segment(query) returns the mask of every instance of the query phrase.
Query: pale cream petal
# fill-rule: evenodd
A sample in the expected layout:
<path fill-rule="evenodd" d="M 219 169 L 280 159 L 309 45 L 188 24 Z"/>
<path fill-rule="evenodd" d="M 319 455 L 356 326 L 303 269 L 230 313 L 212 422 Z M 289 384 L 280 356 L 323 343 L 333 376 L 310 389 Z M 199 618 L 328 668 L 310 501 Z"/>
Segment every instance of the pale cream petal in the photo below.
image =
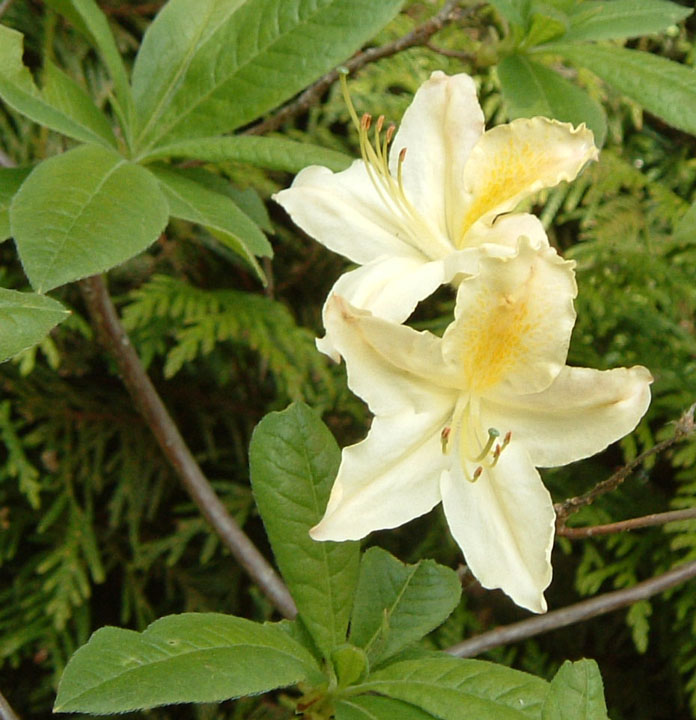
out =
<path fill-rule="evenodd" d="M 420 332 L 373 316 L 369 313 L 352 307 L 338 296 L 332 295 L 327 302 L 325 313 L 326 330 L 337 352 L 345 359 L 349 386 L 352 391 L 366 401 L 371 411 L 376 415 L 397 413 L 409 408 L 417 413 L 426 412 L 433 403 L 443 401 L 453 405 L 457 399 L 445 383 L 453 374 L 444 364 L 441 353 L 441 339 L 428 332 Z"/>
<path fill-rule="evenodd" d="M 541 189 L 551 187 L 564 180 L 573 180 L 587 161 L 598 158 L 592 132 L 583 125 L 575 129 L 569 124 L 538 117 L 530 119 L 519 119 L 487 131 L 473 149 L 462 176 L 460 210 L 457 221 L 455 244 L 463 248 L 467 243 L 466 234 L 477 220 L 489 222 L 494 216 L 514 209 L 520 200 Z"/>
<path fill-rule="evenodd" d="M 484 118 L 477 97 L 474 82 L 468 75 L 460 74 L 451 77 L 437 70 L 419 89 L 404 115 L 390 152 L 390 165 L 392 173 L 396 177 L 399 154 L 405 149 L 406 154 L 403 163 L 403 183 L 407 197 L 422 215 L 437 225 L 441 234 L 449 236 L 449 214 L 460 201 L 458 194 L 459 180 L 471 151 L 483 132 Z"/>
<path fill-rule="evenodd" d="M 337 173 L 320 166 L 309 166 L 298 174 L 290 188 L 278 192 L 273 197 L 288 213 L 294 222 L 309 235 L 328 248 L 359 264 L 368 263 L 384 255 L 427 259 L 403 238 L 409 235 L 401 224 L 399 217 L 383 202 L 369 178 L 363 161 L 357 159 L 347 170 Z"/>
<path fill-rule="evenodd" d="M 339 470 L 324 517 L 310 532 L 313 539 L 338 541 L 362 538 L 374 530 L 396 527 L 427 512 L 440 501 L 439 479 L 448 459 L 442 452 L 440 433 L 451 411 L 450 404 L 437 401 L 423 413 L 404 412 L 392 417 L 378 417 L 374 419 L 369 435 L 364 441 L 344 449 Z"/>
<path fill-rule="evenodd" d="M 560 466 L 595 454 L 633 430 L 647 410 L 650 402 L 650 385 L 652 377 L 648 370 L 640 365 L 630 368 L 619 368 L 605 371 L 583 368 L 565 367 L 550 387 L 538 394 L 487 398 L 481 404 L 482 421 L 497 428 L 502 432 L 511 431 L 513 439 L 526 447 L 534 464 L 540 467 Z"/>
<path fill-rule="evenodd" d="M 543 593 L 551 581 L 552 573 L 550 558 L 554 535 L 555 515 L 552 500 L 524 448 L 513 442 L 503 452 L 497 465 L 484 471 L 475 482 L 468 481 L 457 464 L 442 475 L 441 490 L 444 511 L 453 536 L 461 548 L 469 568 L 483 586 L 490 589 L 501 588 L 517 604 L 534 612 L 545 612 L 547 608 Z"/>
<path fill-rule="evenodd" d="M 540 391 L 549 386 L 564 365 L 575 316 L 573 305 L 576 287 L 572 262 L 562 260 L 551 247 L 535 248 L 530 240 L 522 237 L 516 255 L 500 257 L 481 255 L 479 275 L 462 280 L 459 287 L 455 309 L 455 322 L 450 325 L 443 336 L 443 354 L 449 366 L 458 368 L 462 378 L 459 385 L 477 395 L 485 396 L 489 392 L 508 392 L 523 394 Z"/>
<path fill-rule="evenodd" d="M 549 245 L 548 237 L 541 222 L 537 216 L 526 213 L 511 213 L 496 216 L 491 223 L 479 221 L 474 224 L 467 234 L 466 239 L 466 247 L 478 247 L 486 243 L 500 245 L 511 248 L 516 251 L 518 243 L 520 237 L 524 236 L 530 239 L 534 247 L 541 247 Z"/>

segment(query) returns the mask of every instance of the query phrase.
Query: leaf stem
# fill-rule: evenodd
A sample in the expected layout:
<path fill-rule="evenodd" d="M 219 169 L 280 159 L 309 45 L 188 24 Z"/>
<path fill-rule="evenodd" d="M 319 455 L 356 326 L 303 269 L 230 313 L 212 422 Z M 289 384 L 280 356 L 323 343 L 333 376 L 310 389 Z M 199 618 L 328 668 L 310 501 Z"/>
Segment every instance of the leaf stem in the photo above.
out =
<path fill-rule="evenodd" d="M 19 716 L 15 713 L 9 703 L 0 691 L 0 720 L 19 720 Z"/>
<path fill-rule="evenodd" d="M 463 0 L 448 0 L 438 13 L 406 35 L 382 46 L 365 50 L 357 53 L 342 66 L 351 74 L 371 63 L 398 53 L 415 46 L 427 44 L 430 38 L 448 24 L 467 14 L 475 12 L 482 4 L 463 10 L 460 6 Z M 339 69 L 334 69 L 323 76 L 291 102 L 274 115 L 246 130 L 244 134 L 260 135 L 276 130 L 285 122 L 308 109 L 317 102 L 326 91 L 339 77 Z"/>
<path fill-rule="evenodd" d="M 293 618 L 297 612 L 294 602 L 282 580 L 229 513 L 215 492 L 194 458 L 148 376 L 122 325 L 102 277 L 93 276 L 80 281 L 80 287 L 93 323 L 107 349 L 116 360 L 122 380 L 143 417 L 155 436 L 161 449 L 195 503 L 236 559 L 275 607 L 286 617 Z"/>
<path fill-rule="evenodd" d="M 447 649 L 448 654 L 460 657 L 473 657 L 493 648 L 522 640 L 598 616 L 643 600 L 696 577 L 696 560 L 676 567 L 662 574 L 628 588 L 611 592 L 556 610 L 474 636 Z"/>

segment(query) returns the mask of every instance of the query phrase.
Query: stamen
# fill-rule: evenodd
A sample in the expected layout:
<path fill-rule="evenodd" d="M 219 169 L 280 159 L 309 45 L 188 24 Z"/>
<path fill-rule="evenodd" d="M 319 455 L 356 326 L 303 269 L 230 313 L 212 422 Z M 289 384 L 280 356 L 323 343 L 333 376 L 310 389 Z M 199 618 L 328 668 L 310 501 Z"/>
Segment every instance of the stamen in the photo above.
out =
<path fill-rule="evenodd" d="M 372 116 L 368 113 L 364 113 L 361 118 L 360 124 L 360 128 L 365 131 L 367 131 L 371 128 Z"/>
<path fill-rule="evenodd" d="M 495 428 L 488 428 L 488 440 L 478 456 L 473 459 L 474 462 L 481 462 L 489 453 L 496 439 L 500 436 L 500 432 Z"/>
<path fill-rule="evenodd" d="M 446 455 L 449 451 L 449 441 L 451 433 L 451 426 L 447 426 L 442 429 L 441 436 L 442 453 Z"/>
<path fill-rule="evenodd" d="M 473 483 L 477 481 L 481 475 L 483 471 L 483 467 L 478 465 L 475 469 L 472 477 L 469 477 L 464 468 L 466 478 L 469 482 Z"/>

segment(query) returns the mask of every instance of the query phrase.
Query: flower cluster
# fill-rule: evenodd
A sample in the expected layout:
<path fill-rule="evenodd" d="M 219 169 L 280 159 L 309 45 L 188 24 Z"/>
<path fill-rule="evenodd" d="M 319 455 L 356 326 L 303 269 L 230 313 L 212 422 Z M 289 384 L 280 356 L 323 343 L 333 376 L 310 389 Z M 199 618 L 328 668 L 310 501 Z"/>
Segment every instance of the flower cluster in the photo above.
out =
<path fill-rule="evenodd" d="M 521 200 L 536 191 L 573 178 L 597 153 L 590 130 L 542 118 L 520 119 L 484 132 L 483 117 L 471 77 L 436 72 L 417 92 L 397 132 L 366 115 L 359 119 L 348 100 L 360 137 L 362 157 L 341 173 L 315 166 L 304 169 L 289 188 L 274 196 L 299 226 L 316 239 L 360 266 L 338 278 L 324 306 L 325 337 L 318 341 L 319 348 L 337 360 L 345 359 L 350 389 L 366 401 L 374 417 L 367 439 L 343 450 L 342 460 L 324 517 L 311 533 L 316 540 L 356 540 L 377 529 L 393 528 L 423 514 L 442 501 L 447 521 L 471 571 L 485 588 L 501 588 L 519 605 L 539 613 L 547 610 L 543 592 L 550 583 L 555 517 L 553 504 L 536 468 L 563 465 L 596 453 L 634 429 L 649 405 L 651 374 L 641 366 L 603 371 L 565 366 L 574 321 L 575 265 L 556 254 L 536 216 L 514 211 Z M 418 303 L 447 282 L 457 291 L 453 320 L 441 337 L 403 325 Z"/>

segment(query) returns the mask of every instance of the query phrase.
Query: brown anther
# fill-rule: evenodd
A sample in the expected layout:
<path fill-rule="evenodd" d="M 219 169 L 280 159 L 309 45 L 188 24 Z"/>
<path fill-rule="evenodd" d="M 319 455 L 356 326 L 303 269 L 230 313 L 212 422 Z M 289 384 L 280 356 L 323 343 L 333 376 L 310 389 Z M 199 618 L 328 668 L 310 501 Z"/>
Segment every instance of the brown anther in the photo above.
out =
<path fill-rule="evenodd" d="M 473 481 L 475 481 L 480 477 L 483 472 L 483 467 L 481 466 L 477 466 L 477 467 L 474 471 L 472 478 Z"/>
<path fill-rule="evenodd" d="M 384 115 L 380 115 L 377 120 L 376 126 L 376 130 L 378 134 L 381 133 L 384 123 L 385 119 Z"/>
<path fill-rule="evenodd" d="M 386 141 L 388 145 L 391 141 L 394 135 L 396 128 L 395 124 L 391 124 L 387 129 L 386 134 Z"/>
<path fill-rule="evenodd" d="M 372 116 L 368 113 L 366 113 L 362 115 L 361 120 L 361 127 L 364 131 L 369 130 L 372 120 Z"/>
<path fill-rule="evenodd" d="M 497 444 L 494 449 L 493 452 L 493 457 L 494 463 L 499 458 L 503 448 L 502 447 L 501 445 Z"/>
<path fill-rule="evenodd" d="M 403 163 L 405 159 L 406 155 L 407 149 L 408 148 L 404 147 L 400 150 L 398 159 L 399 163 Z"/>
<path fill-rule="evenodd" d="M 510 443 L 512 434 L 509 430 L 505 435 L 503 441 L 503 447 L 507 446 Z"/>
<path fill-rule="evenodd" d="M 441 433 L 441 437 L 444 441 L 448 439 L 451 432 L 451 427 L 447 426 L 442 429 Z"/>

